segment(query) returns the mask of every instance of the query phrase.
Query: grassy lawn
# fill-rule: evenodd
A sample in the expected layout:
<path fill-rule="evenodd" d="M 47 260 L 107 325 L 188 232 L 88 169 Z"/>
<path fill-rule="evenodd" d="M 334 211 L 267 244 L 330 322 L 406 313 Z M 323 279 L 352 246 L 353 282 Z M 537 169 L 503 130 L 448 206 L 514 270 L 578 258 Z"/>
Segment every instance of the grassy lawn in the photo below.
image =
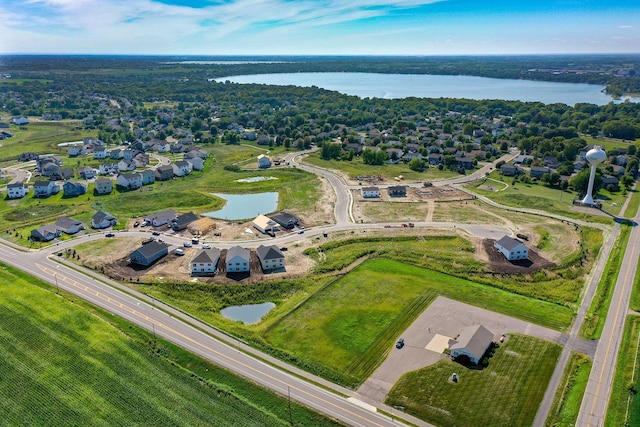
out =
<path fill-rule="evenodd" d="M 428 207 L 428 203 L 412 203 L 390 202 L 381 202 L 361 201 L 359 205 L 365 217 L 368 218 L 368 222 L 378 222 L 391 221 L 395 222 L 403 220 L 423 221 L 427 218 Z"/>
<path fill-rule="evenodd" d="M 572 353 L 564 373 L 547 420 L 546 425 L 557 427 L 571 427 L 575 425 L 592 366 L 592 362 L 585 356 L 576 352 Z"/>
<path fill-rule="evenodd" d="M 640 316 L 627 316 L 623 338 L 619 352 L 612 390 L 606 417 L 605 425 L 610 426 L 635 426 L 640 425 L 640 400 L 637 395 L 638 385 L 638 380 L 640 377 L 640 363 L 637 363 L 638 346 L 640 343 Z"/>
<path fill-rule="evenodd" d="M 607 261 L 605 268 L 592 302 L 582 326 L 580 332 L 582 336 L 588 339 L 599 339 L 601 335 L 607 315 L 615 287 L 619 274 L 624 255 L 631 232 L 631 227 L 626 225 L 621 225 L 620 234 L 617 239 Z"/>
<path fill-rule="evenodd" d="M 640 206 L 640 193 L 636 190 L 630 192 L 631 199 L 629 203 L 625 212 L 623 213 L 626 218 L 634 218 L 636 215 Z"/>
<path fill-rule="evenodd" d="M 447 360 L 442 360 L 432 366 L 405 374 L 393 388 L 384 403 L 403 410 L 412 415 L 437 425 L 450 426 L 530 426 L 543 396 L 561 350 L 560 345 L 523 335 L 512 335 L 506 343 L 500 347 L 489 361 L 489 366 L 482 370 L 469 370 L 454 362 Z M 448 380 L 454 371 L 459 377 L 459 383 L 453 383 Z"/>
<path fill-rule="evenodd" d="M 572 191 L 561 191 L 556 188 L 547 187 L 541 184 L 524 184 L 519 182 L 511 186 L 513 180 L 509 177 L 503 177 L 496 171 L 491 173 L 491 177 L 509 184 L 508 188 L 503 191 L 492 191 L 482 188 L 485 184 L 484 179 L 466 185 L 467 188 L 496 202 L 508 206 L 535 209 L 573 218 L 606 223 L 612 223 L 610 218 L 585 213 L 572 210 L 572 201 L 579 196 Z M 601 189 L 598 195 L 606 198 L 603 202 L 603 210 L 613 215 L 618 215 L 625 199 L 621 192 L 611 193 Z M 618 206 L 611 206 L 615 202 Z"/>
<path fill-rule="evenodd" d="M 636 274 L 634 280 L 634 284 L 629 305 L 630 309 L 635 311 L 640 312 L 640 269 L 636 269 Z"/>
<path fill-rule="evenodd" d="M 318 364 L 320 374 L 331 375 L 333 380 L 349 386 L 354 386 L 365 380 L 379 363 L 399 331 L 404 330 L 429 304 L 436 296 L 441 295 L 490 310 L 561 330 L 570 324 L 573 313 L 568 308 L 527 298 L 445 274 L 385 259 L 374 259 L 366 262 L 313 296 L 301 306 L 270 327 L 265 337 L 270 344 L 300 359 Z"/>
<path fill-rule="evenodd" d="M 403 163 L 395 164 L 373 165 L 367 165 L 363 163 L 361 159 L 354 157 L 353 161 L 323 160 L 318 152 L 305 157 L 304 162 L 316 166 L 341 172 L 354 179 L 358 176 L 363 175 L 381 176 L 387 181 L 395 182 L 393 178 L 403 175 L 405 180 L 439 180 L 461 176 L 457 173 L 446 170 L 441 171 L 436 168 L 431 167 L 422 172 L 416 172 L 411 170 L 407 164 Z"/>
<path fill-rule="evenodd" d="M 97 426 L 120 425 L 164 425 L 187 426 L 225 425 L 250 426 L 280 426 L 289 424 L 288 401 L 162 340 L 155 341 L 151 334 L 99 310 L 68 294 L 57 295 L 51 287 L 10 268 L 1 266 L 0 275 L 3 291 L 0 295 L 0 374 L 0 403 L 3 409 L 2 425 L 93 425 Z M 299 405 L 292 404 L 292 416 L 295 422 L 305 425 L 337 425 Z"/>
<path fill-rule="evenodd" d="M 451 201 L 436 202 L 433 217 L 433 221 L 440 222 L 450 222 L 470 224 L 505 224 L 505 220 L 485 209 L 488 206 L 484 203 Z M 508 217 L 510 215 L 504 215 Z"/>

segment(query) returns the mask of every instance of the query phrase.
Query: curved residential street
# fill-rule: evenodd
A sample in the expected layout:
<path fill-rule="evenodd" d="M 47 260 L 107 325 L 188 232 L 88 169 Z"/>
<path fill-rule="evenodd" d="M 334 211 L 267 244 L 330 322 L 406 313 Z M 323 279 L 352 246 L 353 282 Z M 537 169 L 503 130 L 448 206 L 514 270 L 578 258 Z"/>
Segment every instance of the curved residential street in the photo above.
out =
<path fill-rule="evenodd" d="M 103 308 L 213 362 L 285 396 L 290 393 L 291 398 L 351 426 L 396 426 L 398 421 L 377 411 L 377 407 L 414 425 L 425 426 L 429 424 L 381 404 L 373 406 L 357 399 L 355 393 L 307 373 L 258 351 L 188 316 L 92 271 L 77 266 L 69 267 L 68 262 L 51 255 L 81 242 L 104 238 L 104 233 L 93 233 L 38 250 L 24 250 L 0 239 L 0 261 L 17 268 Z M 638 259 L 640 232 L 634 226 L 601 340 L 598 344 L 593 368 L 579 418 L 579 426 L 601 426 L 604 419 L 619 345 Z M 354 219 L 352 190 L 359 187 L 349 185 L 343 177 L 332 171 L 302 163 L 301 158 L 307 153 L 291 153 L 285 158 L 291 165 L 321 176 L 329 182 L 336 196 L 334 225 L 307 229 L 303 235 L 293 234 L 270 239 L 268 243 L 283 244 L 332 231 L 384 228 L 384 224 L 356 224 Z M 588 281 L 585 294 L 535 422 L 536 427 L 543 425 L 570 353 L 579 347 L 578 332 L 590 303 L 616 237 L 620 225 L 616 224 L 601 250 L 599 262 Z M 496 239 L 516 232 L 503 226 L 459 224 L 434 222 L 415 222 L 416 227 L 461 229 L 475 236 Z M 483 177 L 495 167 L 496 161 L 469 175 L 433 184 L 451 186 Z M 250 248 L 263 244 L 264 240 L 232 241 L 207 241 L 221 248 L 227 248 L 240 243 Z M 165 232 L 162 237 L 170 245 L 181 246 L 186 239 Z M 139 237 L 149 237 L 148 231 L 123 231 L 118 233 Z M 517 155 L 512 152 L 498 159 L 508 161 Z M 157 160 L 162 164 L 164 159 L 158 156 Z M 579 223 L 568 218 L 557 218 Z"/>

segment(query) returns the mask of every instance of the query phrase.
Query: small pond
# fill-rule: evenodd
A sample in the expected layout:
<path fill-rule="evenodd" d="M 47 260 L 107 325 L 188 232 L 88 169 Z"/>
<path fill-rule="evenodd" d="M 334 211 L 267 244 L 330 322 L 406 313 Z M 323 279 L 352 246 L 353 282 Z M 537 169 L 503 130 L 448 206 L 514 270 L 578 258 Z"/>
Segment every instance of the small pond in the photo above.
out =
<path fill-rule="evenodd" d="M 225 199 L 227 202 L 221 210 L 205 213 L 204 215 L 215 218 L 230 220 L 252 219 L 261 214 L 265 214 L 276 211 L 278 206 L 278 192 L 264 192 L 266 193 L 246 194 L 222 194 L 212 193 L 216 196 Z"/>
<path fill-rule="evenodd" d="M 259 304 L 252 304 L 237 306 L 233 306 L 227 307 L 221 310 L 221 315 L 228 319 L 241 321 L 246 324 L 257 324 L 262 318 L 266 314 L 275 307 L 275 304 L 271 302 L 266 302 Z"/>
<path fill-rule="evenodd" d="M 271 180 L 276 180 L 279 178 L 275 177 L 267 176 L 256 176 L 258 177 L 254 177 L 239 179 L 234 182 L 249 183 L 251 183 L 264 181 Z"/>

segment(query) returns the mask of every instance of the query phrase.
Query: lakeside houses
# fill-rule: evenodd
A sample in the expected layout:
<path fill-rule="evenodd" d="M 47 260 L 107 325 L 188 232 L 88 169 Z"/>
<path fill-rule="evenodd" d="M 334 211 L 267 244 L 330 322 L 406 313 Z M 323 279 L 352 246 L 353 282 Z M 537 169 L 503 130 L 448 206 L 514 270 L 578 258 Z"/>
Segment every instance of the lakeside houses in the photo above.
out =
<path fill-rule="evenodd" d="M 284 211 L 281 211 L 270 215 L 269 217 L 277 223 L 282 227 L 286 229 L 292 229 L 299 225 L 299 219 L 293 215 L 288 213 Z"/>
<path fill-rule="evenodd" d="M 92 228 L 98 229 L 102 229 L 114 226 L 118 223 L 117 218 L 111 214 L 100 210 L 93 215 L 91 220 Z"/>
<path fill-rule="evenodd" d="M 270 218 L 264 215 L 260 214 L 254 219 L 252 223 L 253 227 L 259 231 L 264 234 L 268 234 L 270 235 L 277 231 L 277 223 Z"/>
<path fill-rule="evenodd" d="M 28 186 L 21 182 L 9 184 L 6 186 L 7 190 L 7 199 L 16 199 L 25 197 L 28 194 L 29 190 Z"/>
<path fill-rule="evenodd" d="M 34 197 L 48 197 L 59 192 L 60 188 L 55 181 L 45 181 L 41 180 L 35 182 L 33 186 L 34 193 Z"/>
<path fill-rule="evenodd" d="M 99 195 L 110 194 L 113 190 L 113 182 L 111 179 L 105 178 L 99 178 L 95 180 L 94 187 L 94 192 Z"/>
<path fill-rule="evenodd" d="M 250 271 L 250 252 L 248 249 L 237 246 L 233 246 L 227 250 L 226 259 L 225 261 L 227 273 L 248 272 Z"/>
<path fill-rule="evenodd" d="M 273 245 L 267 246 L 261 245 L 257 248 L 256 253 L 261 264 L 263 271 L 270 271 L 285 268 L 285 257 L 283 253 L 277 246 Z"/>
<path fill-rule="evenodd" d="M 203 249 L 198 252 L 190 262 L 192 276 L 212 276 L 216 273 L 218 264 L 220 257 L 220 250 L 216 248 L 212 248 L 210 249 Z"/>

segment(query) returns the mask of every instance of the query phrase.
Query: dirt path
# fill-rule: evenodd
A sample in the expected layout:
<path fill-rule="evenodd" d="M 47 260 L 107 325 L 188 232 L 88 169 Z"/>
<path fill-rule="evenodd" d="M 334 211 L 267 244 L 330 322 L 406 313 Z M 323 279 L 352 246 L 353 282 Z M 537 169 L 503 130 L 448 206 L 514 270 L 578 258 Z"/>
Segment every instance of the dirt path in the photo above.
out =
<path fill-rule="evenodd" d="M 433 222 L 433 216 L 435 209 L 435 201 L 431 199 L 427 201 L 428 210 L 427 215 L 425 221 L 428 222 Z"/>

